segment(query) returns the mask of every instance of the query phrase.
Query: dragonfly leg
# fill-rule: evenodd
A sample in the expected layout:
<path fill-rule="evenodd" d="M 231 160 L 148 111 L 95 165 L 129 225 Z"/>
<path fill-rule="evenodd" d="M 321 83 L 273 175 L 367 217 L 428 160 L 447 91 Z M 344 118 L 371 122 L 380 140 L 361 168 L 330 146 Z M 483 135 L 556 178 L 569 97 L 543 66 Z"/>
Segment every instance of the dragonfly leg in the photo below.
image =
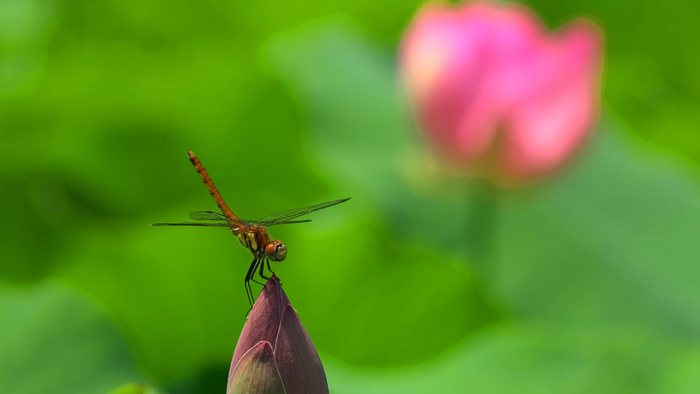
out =
<path fill-rule="evenodd" d="M 251 280 L 256 268 L 257 268 L 258 259 L 256 258 L 252 261 L 248 271 L 245 278 L 244 284 L 249 303 L 252 310 L 252 306 L 254 301 L 251 287 L 250 286 L 250 280 Z"/>
<path fill-rule="evenodd" d="M 254 268 L 252 269 L 250 279 L 251 280 L 257 284 L 263 286 L 264 288 L 264 284 L 259 282 L 256 280 L 255 279 L 255 273 L 258 267 L 258 264 L 262 265 L 263 264 L 262 259 L 257 259 L 257 261 Z"/>
<path fill-rule="evenodd" d="M 267 280 L 271 279 L 270 278 L 264 275 L 264 269 L 265 265 L 264 262 L 261 261 L 259 272 L 259 276 L 264 279 Z M 268 264 L 268 268 L 269 266 L 269 260 L 267 260 Z"/>
<path fill-rule="evenodd" d="M 268 270 L 275 276 L 276 276 L 276 274 L 271 268 L 270 264 L 270 260 L 268 260 L 270 259 L 266 260 Z M 280 280 L 280 284 L 281 286 L 281 282 Z"/>

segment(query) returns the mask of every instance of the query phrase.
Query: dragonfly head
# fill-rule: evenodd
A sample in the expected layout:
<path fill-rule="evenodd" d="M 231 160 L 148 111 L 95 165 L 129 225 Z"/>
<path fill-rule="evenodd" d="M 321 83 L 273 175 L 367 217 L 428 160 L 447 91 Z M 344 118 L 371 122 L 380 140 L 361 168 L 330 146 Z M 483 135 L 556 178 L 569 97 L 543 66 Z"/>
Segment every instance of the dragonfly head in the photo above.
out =
<path fill-rule="evenodd" d="M 287 250 L 285 245 L 281 241 L 275 240 L 268 244 L 265 248 L 265 252 L 268 259 L 274 261 L 282 261 L 286 258 Z"/>

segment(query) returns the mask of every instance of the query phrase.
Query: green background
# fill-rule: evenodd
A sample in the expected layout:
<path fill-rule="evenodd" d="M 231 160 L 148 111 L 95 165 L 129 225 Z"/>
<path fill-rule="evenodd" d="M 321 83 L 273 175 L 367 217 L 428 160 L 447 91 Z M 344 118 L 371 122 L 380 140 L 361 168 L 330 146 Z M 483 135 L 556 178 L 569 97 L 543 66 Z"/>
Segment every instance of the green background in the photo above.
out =
<path fill-rule="evenodd" d="M 252 257 L 227 230 L 200 228 L 153 228 L 149 223 L 186 221 L 190 210 L 214 210 L 215 206 L 184 154 L 190 149 L 197 153 L 232 209 L 243 218 L 255 219 L 273 212 L 351 196 L 350 202 L 313 214 L 313 223 L 270 229 L 289 249 L 288 258 L 274 268 L 318 349 L 333 393 L 592 393 L 700 393 L 700 101 L 700 18 L 700 4 L 690 1 L 532 1 L 528 3 L 552 30 L 580 14 L 596 20 L 606 32 L 606 53 L 601 124 L 584 152 L 565 173 L 537 187 L 502 193 L 495 199 L 481 202 L 473 184 L 435 171 L 407 110 L 396 75 L 396 49 L 402 33 L 421 3 L 412 1 L 272 1 L 111 1 L 5 0 L 0 3 L 0 207 L 0 385 L 14 393 L 103 393 L 129 382 L 145 382 L 166 393 L 224 393 L 231 357 L 248 308 L 242 280 Z"/>

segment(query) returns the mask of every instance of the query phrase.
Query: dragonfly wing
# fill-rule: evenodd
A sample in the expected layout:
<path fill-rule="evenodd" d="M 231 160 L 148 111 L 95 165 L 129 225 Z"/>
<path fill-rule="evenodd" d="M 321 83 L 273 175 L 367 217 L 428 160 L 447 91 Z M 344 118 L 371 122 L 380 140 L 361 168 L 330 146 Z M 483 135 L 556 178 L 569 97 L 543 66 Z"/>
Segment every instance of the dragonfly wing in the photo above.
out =
<path fill-rule="evenodd" d="M 278 220 L 276 221 L 268 222 L 258 221 L 248 221 L 246 222 L 252 225 L 256 225 L 268 227 L 278 225 L 285 224 L 306 223 L 312 221 L 310 220 Z"/>
<path fill-rule="evenodd" d="M 189 213 L 189 218 L 193 220 L 226 220 L 227 218 L 222 214 L 210 211 L 194 211 Z"/>
<path fill-rule="evenodd" d="M 228 223 L 190 223 L 184 222 L 182 223 L 155 223 L 150 225 L 155 226 L 187 226 L 208 227 L 230 227 Z"/>
<path fill-rule="evenodd" d="M 350 199 L 349 197 L 345 199 L 337 200 L 302 208 L 299 208 L 268 215 L 259 220 L 259 224 L 267 226 L 281 224 L 294 223 L 292 220 L 304 215 L 326 208 L 342 203 Z"/>
<path fill-rule="evenodd" d="M 227 221 L 233 224 L 241 224 L 245 225 L 249 223 L 239 219 L 232 219 L 225 216 L 219 213 L 211 211 L 194 211 L 189 213 L 190 219 L 195 220 L 210 220 Z"/>

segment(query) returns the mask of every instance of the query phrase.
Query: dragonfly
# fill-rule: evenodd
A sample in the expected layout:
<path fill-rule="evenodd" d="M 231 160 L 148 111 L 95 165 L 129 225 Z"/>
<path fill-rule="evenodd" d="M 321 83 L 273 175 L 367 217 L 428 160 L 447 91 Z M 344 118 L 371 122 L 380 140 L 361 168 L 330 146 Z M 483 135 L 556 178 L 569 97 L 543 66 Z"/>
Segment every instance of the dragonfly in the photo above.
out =
<path fill-rule="evenodd" d="M 280 240 L 272 240 L 266 228 L 279 225 L 311 222 L 307 219 L 296 220 L 304 215 L 342 203 L 351 199 L 346 198 L 301 208 L 293 209 L 268 215 L 258 220 L 244 220 L 235 215 L 222 197 L 202 163 L 192 151 L 188 150 L 189 159 L 209 192 L 215 201 L 221 213 L 210 211 L 194 211 L 189 213 L 189 218 L 198 221 L 214 221 L 214 223 L 194 222 L 170 223 L 155 223 L 151 226 L 185 226 L 229 228 L 233 235 L 237 237 L 241 244 L 251 252 L 254 258 L 250 265 L 244 281 L 246 292 L 251 308 L 255 300 L 251 287 L 250 281 L 263 285 L 255 279 L 256 272 L 262 279 L 269 280 L 264 271 L 265 265 L 271 273 L 275 275 L 270 266 L 270 261 L 276 262 L 285 260 L 287 253 L 287 248 Z"/>

